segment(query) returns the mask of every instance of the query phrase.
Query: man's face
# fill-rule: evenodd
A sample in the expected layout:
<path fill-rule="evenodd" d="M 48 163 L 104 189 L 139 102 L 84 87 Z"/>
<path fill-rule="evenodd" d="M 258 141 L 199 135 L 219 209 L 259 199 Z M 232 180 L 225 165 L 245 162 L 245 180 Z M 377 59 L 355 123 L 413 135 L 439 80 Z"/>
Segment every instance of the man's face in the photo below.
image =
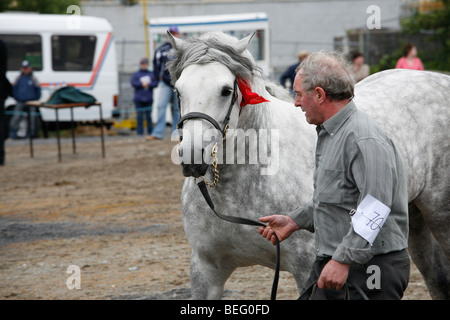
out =
<path fill-rule="evenodd" d="M 32 68 L 30 67 L 22 67 L 21 70 L 23 74 L 27 75 L 31 74 L 32 70 Z"/>
<path fill-rule="evenodd" d="M 298 72 L 295 78 L 294 83 L 293 89 L 296 95 L 294 103 L 296 107 L 301 107 L 302 111 L 305 112 L 305 116 L 308 123 L 316 125 L 321 125 L 324 121 L 324 117 L 320 111 L 321 107 L 319 102 L 316 97 L 315 90 L 309 91 L 305 91 L 303 87 L 303 81 L 304 77 L 299 74 L 302 72 Z"/>

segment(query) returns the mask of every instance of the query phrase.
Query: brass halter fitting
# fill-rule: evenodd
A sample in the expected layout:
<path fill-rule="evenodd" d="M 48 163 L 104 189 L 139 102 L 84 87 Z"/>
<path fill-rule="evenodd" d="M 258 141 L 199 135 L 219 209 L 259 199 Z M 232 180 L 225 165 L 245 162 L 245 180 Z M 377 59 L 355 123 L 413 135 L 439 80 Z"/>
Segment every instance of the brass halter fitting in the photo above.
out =
<path fill-rule="evenodd" d="M 208 182 L 204 176 L 201 176 L 201 177 L 206 185 L 210 187 L 216 187 L 219 181 L 219 172 L 217 168 L 218 162 L 217 151 L 218 153 L 218 143 L 216 142 L 212 149 L 211 154 L 212 161 L 211 164 L 213 168 L 213 175 L 214 177 L 213 182 Z M 195 183 L 197 183 L 197 178 L 193 178 L 195 179 Z"/>

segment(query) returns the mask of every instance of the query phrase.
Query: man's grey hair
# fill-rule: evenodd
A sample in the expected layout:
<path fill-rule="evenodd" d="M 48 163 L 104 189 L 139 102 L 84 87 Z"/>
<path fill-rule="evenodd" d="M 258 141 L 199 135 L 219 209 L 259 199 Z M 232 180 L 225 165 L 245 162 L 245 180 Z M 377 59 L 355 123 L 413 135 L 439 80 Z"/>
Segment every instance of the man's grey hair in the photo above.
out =
<path fill-rule="evenodd" d="M 310 54 L 297 68 L 296 72 L 300 72 L 300 74 L 303 78 L 302 86 L 305 91 L 310 91 L 317 87 L 321 87 L 325 92 L 328 98 L 335 101 L 353 98 L 355 81 L 353 73 L 349 64 L 343 56 L 343 55 L 337 52 L 329 52 L 321 51 Z"/>

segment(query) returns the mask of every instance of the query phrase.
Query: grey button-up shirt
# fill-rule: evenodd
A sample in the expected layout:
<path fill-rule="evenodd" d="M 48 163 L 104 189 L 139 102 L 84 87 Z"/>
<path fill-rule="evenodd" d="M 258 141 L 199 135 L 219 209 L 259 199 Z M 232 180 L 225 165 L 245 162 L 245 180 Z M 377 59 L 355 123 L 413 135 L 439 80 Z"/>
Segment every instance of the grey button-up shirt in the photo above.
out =
<path fill-rule="evenodd" d="M 408 203 L 406 179 L 400 154 L 388 136 L 378 127 L 376 123 L 363 112 L 357 109 L 355 103 L 351 102 L 335 115 L 317 128 L 318 136 L 315 159 L 314 186 L 313 199 L 303 207 L 299 207 L 290 214 L 299 227 L 315 233 L 316 256 L 329 257 L 339 262 L 349 264 L 364 264 L 375 255 L 401 250 L 407 247 L 408 227 Z M 389 207 L 391 211 L 372 246 L 352 229 L 350 211 L 357 207 L 368 193 Z"/>

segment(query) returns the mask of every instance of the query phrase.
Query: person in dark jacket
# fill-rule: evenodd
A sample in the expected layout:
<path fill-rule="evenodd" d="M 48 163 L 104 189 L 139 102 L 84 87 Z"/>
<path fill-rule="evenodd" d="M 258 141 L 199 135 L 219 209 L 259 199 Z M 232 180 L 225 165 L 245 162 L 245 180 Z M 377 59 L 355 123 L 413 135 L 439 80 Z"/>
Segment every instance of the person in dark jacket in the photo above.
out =
<path fill-rule="evenodd" d="M 149 140 L 160 140 L 164 139 L 166 127 L 166 109 L 169 103 L 172 101 L 172 131 L 177 130 L 176 126 L 180 118 L 180 112 L 178 106 L 178 98 L 171 83 L 170 75 L 166 67 L 166 63 L 170 57 L 169 58 L 169 53 L 172 48 L 171 42 L 166 42 L 156 50 L 153 61 L 155 75 L 158 77 L 159 83 L 159 91 L 157 107 L 158 115 L 157 123 L 151 136 L 146 137 Z M 180 37 L 179 29 L 175 26 L 171 26 L 169 30 L 174 37 Z"/>
<path fill-rule="evenodd" d="M 41 90 L 39 82 L 33 74 L 32 68 L 30 64 L 27 60 L 23 60 L 21 68 L 21 74 L 18 76 L 13 85 L 13 96 L 17 102 L 14 109 L 14 114 L 10 121 L 10 131 L 9 136 L 14 139 L 26 137 L 26 127 L 22 128 L 20 127 L 22 120 L 26 117 L 25 112 L 27 111 L 26 102 L 29 101 L 39 100 L 41 96 Z M 31 134 L 35 137 L 37 133 L 36 131 L 34 118 L 30 124 Z M 34 115 L 34 107 L 30 112 Z"/>
<path fill-rule="evenodd" d="M 7 65 L 7 49 L 5 44 L 0 38 L 0 166 L 4 166 L 5 156 L 4 142 L 6 138 L 6 119 L 4 109 L 4 105 L 5 101 L 8 96 L 12 96 L 12 88 L 10 83 L 6 77 Z"/>
<path fill-rule="evenodd" d="M 280 84 L 284 87 L 289 89 L 292 94 L 293 94 L 293 87 L 294 81 L 296 74 L 296 70 L 297 68 L 304 59 L 308 56 L 308 52 L 304 50 L 300 52 L 297 56 L 299 60 L 298 62 L 288 67 L 288 68 L 280 77 Z M 288 79 L 290 82 L 289 87 L 288 87 L 286 83 Z"/>
<path fill-rule="evenodd" d="M 152 133 L 153 127 L 151 116 L 152 107 L 153 101 L 153 89 L 159 84 L 153 72 L 148 69 L 149 65 L 149 62 L 147 58 L 143 58 L 140 62 L 140 69 L 132 75 L 131 79 L 131 83 L 135 90 L 134 99 L 137 115 L 137 135 L 144 135 L 144 114 L 147 121 L 147 132 L 149 135 Z"/>

